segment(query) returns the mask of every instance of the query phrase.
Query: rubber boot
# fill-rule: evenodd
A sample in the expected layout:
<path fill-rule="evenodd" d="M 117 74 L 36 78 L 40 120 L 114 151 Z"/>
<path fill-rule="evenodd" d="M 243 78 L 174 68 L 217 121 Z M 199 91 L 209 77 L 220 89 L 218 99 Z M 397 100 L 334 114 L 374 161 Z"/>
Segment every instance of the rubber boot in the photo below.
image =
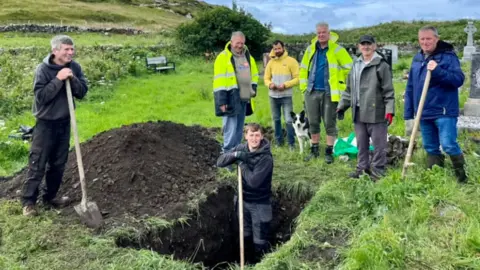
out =
<path fill-rule="evenodd" d="M 444 167 L 444 162 L 445 158 L 444 155 L 435 155 L 427 154 L 427 168 L 430 169 L 435 165 L 439 166 L 440 167 Z"/>
<path fill-rule="evenodd" d="M 244 248 L 245 264 L 254 264 L 255 262 L 255 249 L 253 240 L 253 236 L 246 236 L 248 237 L 244 237 Z"/>
<path fill-rule="evenodd" d="M 268 253 L 269 247 L 268 243 L 267 243 L 263 245 L 255 244 L 254 243 L 255 253 L 255 263 L 256 263 L 260 262 L 265 254 Z"/>
<path fill-rule="evenodd" d="M 333 151 L 333 146 L 327 146 L 325 152 L 325 162 L 328 164 L 330 164 L 334 162 Z"/>
<path fill-rule="evenodd" d="M 463 153 L 462 154 L 454 156 L 450 156 L 455 172 L 457 178 L 460 183 L 465 183 L 467 182 L 467 178 L 464 166 L 465 165 L 465 161 Z"/>
<path fill-rule="evenodd" d="M 305 161 L 308 161 L 312 159 L 313 158 L 318 158 L 319 156 L 319 145 L 318 143 L 317 144 L 313 144 L 312 143 L 311 152 L 306 158 L 305 156 Z"/>

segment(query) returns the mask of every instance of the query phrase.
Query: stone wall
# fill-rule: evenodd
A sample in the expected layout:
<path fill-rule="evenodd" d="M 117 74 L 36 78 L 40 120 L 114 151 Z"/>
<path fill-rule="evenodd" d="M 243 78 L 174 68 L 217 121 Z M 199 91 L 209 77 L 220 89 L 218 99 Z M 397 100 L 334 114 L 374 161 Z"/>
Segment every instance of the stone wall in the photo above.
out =
<path fill-rule="evenodd" d="M 87 45 L 77 46 L 80 53 L 84 50 L 90 50 L 92 49 L 100 51 L 120 51 L 125 49 L 140 48 L 144 48 L 150 50 L 156 50 L 161 49 L 167 51 L 175 49 L 174 45 L 159 44 L 155 45 L 142 46 L 118 45 Z M 24 53 L 34 53 L 38 51 L 44 52 L 49 50 L 48 46 L 27 46 L 29 47 L 6 48 L 0 48 L 0 55 L 5 54 L 18 55 Z"/>
<path fill-rule="evenodd" d="M 56 33 L 79 32 L 104 33 L 110 33 L 132 35 L 140 34 L 145 33 L 141 30 L 130 28 L 96 28 L 73 26 L 65 26 L 49 24 L 42 25 L 34 24 L 10 24 L 6 25 L 0 26 L 0 32 L 21 32 L 44 33 Z"/>

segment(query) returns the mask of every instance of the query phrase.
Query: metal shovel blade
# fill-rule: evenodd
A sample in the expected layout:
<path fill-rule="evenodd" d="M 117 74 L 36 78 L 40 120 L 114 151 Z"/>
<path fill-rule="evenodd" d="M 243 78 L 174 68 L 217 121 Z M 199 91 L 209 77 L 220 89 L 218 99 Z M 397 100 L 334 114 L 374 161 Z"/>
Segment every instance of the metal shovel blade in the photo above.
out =
<path fill-rule="evenodd" d="M 103 218 L 101 213 L 96 203 L 94 202 L 89 201 L 84 204 L 82 203 L 79 204 L 74 206 L 74 208 L 77 213 L 80 217 L 80 218 L 87 226 L 91 228 L 95 228 L 95 229 L 99 227 L 103 224 Z"/>

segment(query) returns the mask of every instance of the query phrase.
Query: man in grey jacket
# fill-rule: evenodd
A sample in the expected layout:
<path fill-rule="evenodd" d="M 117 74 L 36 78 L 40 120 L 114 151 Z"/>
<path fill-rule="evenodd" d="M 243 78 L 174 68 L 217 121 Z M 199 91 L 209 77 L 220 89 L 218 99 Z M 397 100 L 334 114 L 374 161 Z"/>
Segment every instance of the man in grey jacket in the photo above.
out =
<path fill-rule="evenodd" d="M 376 51 L 376 43 L 374 37 L 370 35 L 364 35 L 359 40 L 358 48 L 361 52 L 361 56 L 356 59 L 348 78 L 346 91 L 342 94 L 342 98 L 337 107 L 337 114 L 339 119 L 343 119 L 344 112 L 350 107 L 352 107 L 352 118 L 354 122 L 358 151 L 358 159 L 356 171 L 350 174 L 350 177 L 359 178 L 361 174 L 366 173 L 370 175 L 374 180 L 384 175 L 387 161 L 386 157 L 387 137 L 387 130 L 393 119 L 395 108 L 395 103 L 394 90 L 392 82 L 392 75 L 388 64 L 384 58 Z M 374 151 L 371 167 L 369 155 L 370 138 L 372 139 Z"/>
<path fill-rule="evenodd" d="M 65 82 L 68 78 L 71 82 L 72 93 L 74 97 L 81 99 L 85 96 L 88 90 L 87 82 L 84 76 L 80 65 L 72 60 L 74 53 L 74 44 L 71 38 L 64 35 L 54 37 L 51 41 L 52 53 L 45 57 L 42 63 L 37 66 L 34 77 L 34 93 L 33 114 L 36 118 L 29 158 L 27 176 L 23 188 L 22 204 L 24 216 L 32 216 L 38 214 L 35 207 L 39 191 L 39 187 L 44 176 L 46 181 L 43 197 L 43 201 L 46 206 L 57 207 L 66 205 L 69 201 L 68 197 L 56 198 L 57 193 L 61 184 L 66 163 L 68 159 L 70 136 L 70 117 L 67 98 Z"/>

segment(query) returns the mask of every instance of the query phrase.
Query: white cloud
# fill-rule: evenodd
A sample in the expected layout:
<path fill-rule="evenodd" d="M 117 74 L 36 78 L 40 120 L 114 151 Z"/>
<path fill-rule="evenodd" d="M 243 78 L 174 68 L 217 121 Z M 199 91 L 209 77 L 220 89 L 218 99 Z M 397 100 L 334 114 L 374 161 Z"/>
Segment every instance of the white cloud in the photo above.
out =
<path fill-rule="evenodd" d="M 281 27 L 277 26 L 276 26 L 272 28 L 272 32 L 284 34 L 287 34 L 288 32 L 287 30 Z"/>
<path fill-rule="evenodd" d="M 350 0 L 237 0 L 237 4 L 242 7 L 262 23 L 272 22 L 274 32 L 294 34 L 310 33 L 314 31 L 315 24 L 319 21 L 325 21 L 330 24 L 331 28 L 340 29 L 373 25 L 384 22 L 389 22 L 395 20 L 452 20 L 469 18 L 474 19 L 480 19 L 480 0 L 474 0 Z M 231 7 L 232 0 L 203 0 L 208 3 Z"/>

